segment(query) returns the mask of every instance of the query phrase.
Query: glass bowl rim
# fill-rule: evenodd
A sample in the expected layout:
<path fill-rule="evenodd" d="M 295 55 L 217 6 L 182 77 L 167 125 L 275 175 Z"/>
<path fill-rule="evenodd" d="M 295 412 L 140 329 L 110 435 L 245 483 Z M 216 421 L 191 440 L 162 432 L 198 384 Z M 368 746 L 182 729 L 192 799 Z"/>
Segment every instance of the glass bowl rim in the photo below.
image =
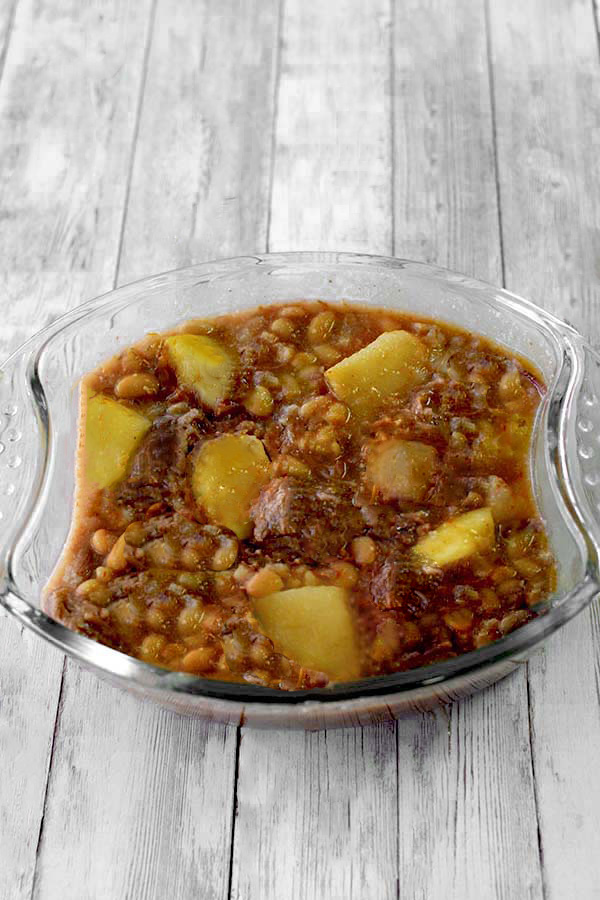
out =
<path fill-rule="evenodd" d="M 572 520 L 588 547 L 586 571 L 582 580 L 545 613 L 491 644 L 449 659 L 412 669 L 316 689 L 286 691 L 255 685 L 206 679 L 165 669 L 143 662 L 69 629 L 21 596 L 11 574 L 12 554 L 40 500 L 47 458 L 47 449 L 42 471 L 24 514 L 22 525 L 7 552 L 5 577 L 0 582 L 0 603 L 26 627 L 83 664 L 133 687 L 183 695 L 197 695 L 222 700 L 258 704 L 325 704 L 374 696 L 391 695 L 445 683 L 458 676 L 470 675 L 502 661 L 526 656 L 532 649 L 582 610 L 599 591 L 597 553 L 591 552 L 590 541 L 575 500 L 555 471 L 557 486 L 564 498 Z M 332 251 L 294 251 L 239 256 L 204 262 L 142 278 L 90 299 L 56 319 L 17 348 L 0 368 L 0 372 L 25 354 L 37 357 L 51 338 L 79 320 L 123 301 L 133 304 L 139 300 L 141 291 L 203 276 L 208 280 L 242 274 L 248 267 L 261 266 L 288 267 L 303 266 L 315 269 L 321 266 L 368 265 L 378 268 L 406 269 L 416 274 L 454 285 L 485 291 L 485 300 L 488 304 L 525 317 L 534 322 L 552 338 L 557 354 L 557 368 L 543 403 L 549 401 L 564 372 L 564 360 L 559 355 L 568 337 L 571 350 L 582 355 L 586 344 L 577 331 L 533 302 L 502 288 L 443 267 L 396 257 Z M 39 405 L 39 384 L 32 394 Z"/>

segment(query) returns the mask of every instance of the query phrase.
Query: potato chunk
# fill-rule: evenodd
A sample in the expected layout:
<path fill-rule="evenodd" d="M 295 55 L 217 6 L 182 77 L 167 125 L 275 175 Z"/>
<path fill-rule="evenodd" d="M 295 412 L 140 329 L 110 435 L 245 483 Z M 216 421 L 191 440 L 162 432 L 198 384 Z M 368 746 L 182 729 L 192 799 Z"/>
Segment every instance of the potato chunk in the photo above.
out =
<path fill-rule="evenodd" d="M 426 562 L 442 567 L 448 566 L 463 561 L 473 555 L 492 549 L 495 541 L 494 521 L 490 508 L 485 507 L 461 515 L 444 523 L 417 542 L 413 551 Z"/>
<path fill-rule="evenodd" d="M 338 398 L 348 404 L 353 412 L 363 415 L 392 396 L 405 397 L 413 387 L 425 381 L 428 375 L 428 358 L 426 348 L 418 338 L 402 329 L 384 333 L 371 343 L 327 370 L 325 374 L 331 389 Z"/>
<path fill-rule="evenodd" d="M 250 506 L 269 477 L 270 463 L 262 443 L 257 437 L 246 435 L 223 435 L 203 443 L 197 456 L 192 475 L 192 488 L 195 499 L 214 523 L 227 527 L 241 539 L 248 537 L 251 533 Z"/>
<path fill-rule="evenodd" d="M 175 369 L 178 380 L 183 386 L 193 389 L 203 403 L 214 409 L 230 394 L 235 366 L 233 352 L 212 338 L 204 335 L 182 334 L 167 338 L 165 344 L 171 362 Z"/>
<path fill-rule="evenodd" d="M 85 433 L 84 444 L 84 470 L 86 482 L 96 488 L 103 489 L 123 478 L 127 472 L 132 455 L 150 427 L 151 423 L 149 419 L 127 406 L 102 394 L 92 395 L 88 393 L 84 398 Z"/>
<path fill-rule="evenodd" d="M 385 501 L 394 500 L 404 500 L 419 502 L 425 495 L 437 466 L 437 454 L 434 448 L 421 442 L 398 439 L 389 439 L 382 442 L 373 444 L 367 449 L 366 470 L 366 479 L 371 488 Z"/>
<path fill-rule="evenodd" d="M 324 672 L 334 681 L 347 681 L 357 678 L 359 674 L 359 656 L 354 628 L 346 591 L 342 588 L 329 586 L 310 586 L 281 591 L 256 599 L 254 605 L 256 616 L 277 650 L 305 667 Z"/>
<path fill-rule="evenodd" d="M 530 493 L 526 480 L 521 478 L 509 486 L 502 478 L 492 475 L 481 480 L 479 489 L 482 493 L 487 504 L 491 511 L 496 524 L 503 524 L 513 520 L 527 519 L 530 501 Z"/>

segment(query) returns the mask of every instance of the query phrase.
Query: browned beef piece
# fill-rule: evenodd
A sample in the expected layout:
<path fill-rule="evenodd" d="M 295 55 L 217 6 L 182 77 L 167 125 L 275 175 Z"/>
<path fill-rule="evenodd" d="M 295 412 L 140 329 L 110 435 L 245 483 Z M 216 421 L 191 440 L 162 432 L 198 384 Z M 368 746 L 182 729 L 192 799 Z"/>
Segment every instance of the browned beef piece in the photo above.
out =
<path fill-rule="evenodd" d="M 408 570 L 406 563 L 396 554 L 390 552 L 374 570 L 370 585 L 372 598 L 380 607 L 388 609 L 401 608 L 406 597 L 408 582 L 407 576 Z"/>
<path fill-rule="evenodd" d="M 373 537 L 381 539 L 394 539 L 404 546 L 410 546 L 416 542 L 419 527 L 431 520 L 429 510 L 416 510 L 412 512 L 402 512 L 389 504 L 372 504 L 364 501 L 363 497 L 359 495 L 358 500 L 364 524 L 368 527 L 370 533 Z"/>
<path fill-rule="evenodd" d="M 175 454 L 177 438 L 176 424 L 177 420 L 173 417 L 165 415 L 158 418 L 153 424 L 134 457 L 130 471 L 126 481 L 130 486 L 155 485 L 162 485 L 166 482 L 171 462 Z"/>
<path fill-rule="evenodd" d="M 443 572 L 432 567 L 416 566 L 408 553 L 404 552 L 397 542 L 379 545 L 378 560 L 374 566 L 370 584 L 370 591 L 372 598 L 380 607 L 388 609 L 400 609 L 413 615 L 421 614 L 427 610 L 433 597 L 440 597 L 440 586 L 443 576 Z"/>
<path fill-rule="evenodd" d="M 188 455 L 199 439 L 202 414 L 195 409 L 180 416 L 174 416 L 167 414 L 156 419 L 134 457 L 129 474 L 117 490 L 116 501 L 131 508 L 137 513 L 142 513 L 150 504 L 166 502 L 175 508 L 182 505 L 186 482 L 184 477 Z"/>
<path fill-rule="evenodd" d="M 318 562 L 339 552 L 357 531 L 361 529 L 362 522 L 359 510 L 353 506 L 351 493 L 346 486 L 335 482 L 323 482 L 303 481 L 289 477 L 280 477 L 272 480 L 263 488 L 250 513 L 254 522 L 254 541 L 266 542 L 275 547 L 288 546 L 304 558 Z"/>

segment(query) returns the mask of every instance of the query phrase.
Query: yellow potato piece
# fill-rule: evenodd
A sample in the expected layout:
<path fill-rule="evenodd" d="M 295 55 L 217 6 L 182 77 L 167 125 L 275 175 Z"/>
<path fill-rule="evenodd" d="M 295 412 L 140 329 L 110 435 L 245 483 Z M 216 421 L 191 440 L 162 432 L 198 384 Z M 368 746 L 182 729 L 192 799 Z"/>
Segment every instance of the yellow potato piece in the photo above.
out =
<path fill-rule="evenodd" d="M 481 491 L 486 502 L 491 511 L 496 524 L 503 524 L 513 520 L 518 520 L 526 518 L 530 515 L 530 493 L 528 485 L 524 478 L 518 479 L 509 486 L 503 479 L 496 476 L 489 476 L 481 480 Z"/>
<path fill-rule="evenodd" d="M 493 548 L 495 541 L 494 519 L 488 506 L 461 515 L 444 523 L 416 543 L 414 553 L 427 562 L 442 567 L 448 566 L 463 561 L 471 556 L 484 552 Z"/>
<path fill-rule="evenodd" d="M 269 477 L 270 463 L 262 443 L 257 437 L 246 435 L 222 435 L 203 444 L 196 458 L 192 478 L 192 488 L 195 499 L 213 522 L 231 529 L 241 540 L 251 534 L 250 506 Z"/>
<path fill-rule="evenodd" d="M 85 431 L 84 444 L 84 470 L 86 482 L 99 489 L 107 487 L 123 478 L 127 472 L 131 458 L 151 424 L 149 419 L 127 406 L 109 397 L 100 394 L 93 396 L 89 393 L 84 400 Z"/>
<path fill-rule="evenodd" d="M 183 334 L 171 336 L 164 341 L 171 362 L 175 369 L 180 384 L 194 390 L 202 402 L 211 408 L 215 408 L 230 394 L 235 366 L 233 352 L 212 338 L 204 335 Z"/>
<path fill-rule="evenodd" d="M 395 499 L 419 502 L 425 495 L 437 466 L 437 454 L 434 448 L 421 442 L 398 439 L 389 439 L 382 442 L 373 444 L 368 448 L 366 466 L 366 479 L 369 484 L 384 501 Z"/>
<path fill-rule="evenodd" d="M 256 599 L 254 603 L 255 613 L 265 632 L 273 642 L 275 649 L 305 667 L 323 672 L 336 681 L 348 681 L 358 678 L 360 672 L 358 648 L 347 593 L 343 588 L 329 586 L 309 586 L 285 590 Z"/>
<path fill-rule="evenodd" d="M 372 408 L 377 408 L 387 399 L 393 396 L 403 398 L 417 385 L 424 382 L 428 376 L 428 357 L 426 348 L 418 338 L 402 329 L 384 333 L 371 343 L 327 370 L 325 374 L 331 389 L 338 398 L 348 404 L 355 413 L 365 414 Z"/>

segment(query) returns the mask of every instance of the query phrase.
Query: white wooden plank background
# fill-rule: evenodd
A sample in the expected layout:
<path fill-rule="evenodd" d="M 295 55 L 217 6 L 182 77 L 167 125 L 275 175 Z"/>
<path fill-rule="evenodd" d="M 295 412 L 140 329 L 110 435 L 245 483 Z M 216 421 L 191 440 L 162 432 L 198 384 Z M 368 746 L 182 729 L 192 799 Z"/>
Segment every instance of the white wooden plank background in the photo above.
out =
<path fill-rule="evenodd" d="M 600 185 L 600 66 L 593 4 L 584 0 L 371 0 L 88 0 L 0 0 L 0 273 L 4 316 L 0 352 L 8 352 L 59 312 L 120 282 L 211 257 L 265 250 L 332 248 L 402 255 L 439 263 L 500 283 L 547 305 L 598 341 Z M 238 730 L 180 718 L 132 699 L 67 663 L 55 652 L 0 615 L 0 898 L 339 898 L 599 898 L 600 706 L 598 693 L 600 618 L 596 607 L 566 628 L 524 672 L 452 708 L 378 727 L 310 734 Z"/>
<path fill-rule="evenodd" d="M 598 266 L 600 227 L 600 160 L 597 153 L 600 134 L 600 72 L 597 41 L 588 3 L 541 0 L 524 5 L 518 0 L 508 0 L 502 16 L 497 5 L 491 5 L 492 55 L 495 87 L 499 186 L 502 209 L 503 243 L 507 287 L 540 302 L 581 329 L 598 346 L 600 318 L 600 272 Z M 546 897 L 551 900 L 567 897 L 600 896 L 599 850 L 600 780 L 592 771 L 600 743 L 600 712 L 597 670 L 600 658 L 600 626 L 597 602 L 561 632 L 545 652 L 529 664 L 530 705 L 533 756 Z M 532 16 L 540 25 L 532 34 Z"/>

